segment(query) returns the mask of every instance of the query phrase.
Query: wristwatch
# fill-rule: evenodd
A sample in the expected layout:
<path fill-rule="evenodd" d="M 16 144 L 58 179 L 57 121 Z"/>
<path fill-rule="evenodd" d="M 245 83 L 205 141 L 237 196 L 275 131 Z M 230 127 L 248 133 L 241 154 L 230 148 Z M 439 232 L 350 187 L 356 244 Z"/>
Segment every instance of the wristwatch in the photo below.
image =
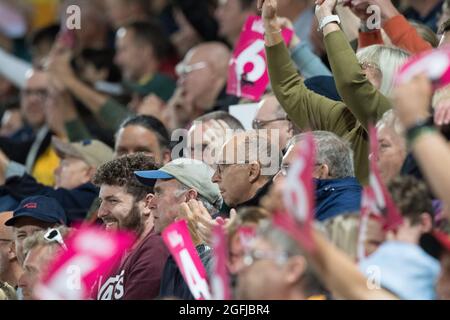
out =
<path fill-rule="evenodd" d="M 340 19 L 338 15 L 330 15 L 325 17 L 321 20 L 318 28 L 317 31 L 321 32 L 326 25 L 333 22 L 338 22 L 336 23 L 340 24 Z"/>

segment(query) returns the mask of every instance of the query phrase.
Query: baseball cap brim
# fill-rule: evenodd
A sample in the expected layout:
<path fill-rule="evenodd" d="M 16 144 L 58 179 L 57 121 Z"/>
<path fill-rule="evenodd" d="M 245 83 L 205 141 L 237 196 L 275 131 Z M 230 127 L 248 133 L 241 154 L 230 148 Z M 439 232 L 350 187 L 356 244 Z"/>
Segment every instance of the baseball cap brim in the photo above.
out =
<path fill-rule="evenodd" d="M 60 221 L 55 221 L 55 219 L 52 219 L 44 215 L 28 213 L 27 212 L 23 212 L 16 215 L 11 218 L 3 223 L 7 226 L 11 226 L 12 227 L 16 225 L 18 220 L 19 219 L 25 217 L 33 218 L 33 219 L 44 222 L 51 223 L 63 223 Z"/>
<path fill-rule="evenodd" d="M 152 186 L 154 185 L 157 179 L 174 179 L 175 177 L 161 170 L 150 170 L 148 171 L 135 171 L 134 173 L 137 178 L 142 184 Z"/>
<path fill-rule="evenodd" d="M 52 137 L 52 145 L 55 151 L 60 158 L 71 157 L 82 159 L 84 159 L 81 153 L 74 147 L 69 143 L 67 143 L 55 137 Z"/>

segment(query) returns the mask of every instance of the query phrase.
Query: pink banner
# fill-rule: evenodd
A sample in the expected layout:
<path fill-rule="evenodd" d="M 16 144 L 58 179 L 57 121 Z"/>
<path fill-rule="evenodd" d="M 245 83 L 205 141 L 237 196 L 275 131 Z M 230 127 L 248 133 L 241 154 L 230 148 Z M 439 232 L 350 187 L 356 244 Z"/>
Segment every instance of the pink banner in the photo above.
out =
<path fill-rule="evenodd" d="M 231 300 L 231 293 L 229 276 L 227 268 L 228 258 L 228 246 L 226 234 L 225 235 L 223 224 L 218 224 L 214 226 L 212 235 L 213 251 L 213 270 L 211 279 L 210 283 L 211 283 L 212 296 L 214 300 Z"/>
<path fill-rule="evenodd" d="M 128 233 L 118 232 L 108 232 L 102 229 L 91 226 L 85 226 L 72 232 L 65 241 L 68 250 L 62 250 L 51 265 L 48 271 L 36 288 L 35 293 L 37 298 L 45 300 L 81 300 L 89 298 L 92 288 L 97 280 L 99 275 L 106 275 L 111 272 L 110 268 L 118 263 L 126 251 L 131 247 L 135 240 L 134 236 Z"/>
<path fill-rule="evenodd" d="M 431 50 L 412 57 L 401 67 L 397 73 L 396 80 L 396 84 L 401 84 L 410 80 L 414 77 L 424 72 L 433 83 L 435 90 L 450 83 L 450 44 L 437 49 Z"/>
<path fill-rule="evenodd" d="M 179 268 L 182 275 L 192 294 L 196 300 L 211 300 L 211 295 L 207 280 L 207 275 L 204 267 L 195 248 L 188 229 L 187 223 L 184 219 L 173 223 L 163 231 L 162 236 L 165 243 Z"/>
<path fill-rule="evenodd" d="M 403 221 L 402 217 L 395 205 L 386 187 L 381 180 L 377 164 L 378 144 L 376 130 L 372 125 L 369 126 L 370 148 L 370 166 L 369 185 L 363 193 L 361 205 L 362 206 L 361 210 L 367 214 L 374 214 L 383 217 L 384 221 L 384 229 L 387 231 L 396 229 Z"/>
<path fill-rule="evenodd" d="M 297 240 L 305 250 L 310 251 L 314 250 L 314 244 L 312 236 L 312 225 L 314 218 L 314 209 L 315 203 L 314 192 L 315 188 L 312 175 L 314 169 L 315 157 L 315 146 L 312 134 L 308 133 L 305 140 L 303 140 L 295 151 L 297 156 L 289 169 L 285 185 L 283 199 L 287 214 L 278 212 L 274 216 L 274 223 L 281 227 Z"/>
<path fill-rule="evenodd" d="M 227 91 L 228 94 L 256 101 L 258 101 L 265 91 L 269 82 L 265 52 L 264 33 L 263 23 L 261 17 L 254 15 L 249 17 L 245 23 L 229 64 Z M 293 30 L 287 29 L 282 29 L 282 36 L 287 44 L 291 41 L 293 34 Z"/>
<path fill-rule="evenodd" d="M 246 251 L 250 248 L 250 244 L 256 236 L 256 227 L 248 226 L 241 226 L 237 231 L 238 236 L 241 244 Z"/>

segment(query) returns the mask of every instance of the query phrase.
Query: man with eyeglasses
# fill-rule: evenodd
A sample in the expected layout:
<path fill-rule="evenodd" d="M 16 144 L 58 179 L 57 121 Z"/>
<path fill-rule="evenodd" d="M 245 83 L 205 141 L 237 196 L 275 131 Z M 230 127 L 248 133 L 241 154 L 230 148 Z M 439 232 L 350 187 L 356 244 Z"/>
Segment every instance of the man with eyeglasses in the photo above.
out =
<path fill-rule="evenodd" d="M 262 131 L 237 133 L 223 145 L 216 161 L 216 169 L 212 178 L 212 182 L 217 183 L 223 198 L 226 207 L 236 209 L 248 206 L 258 206 L 260 201 L 267 193 L 272 183 L 272 179 L 279 170 L 281 159 L 281 153 L 275 142 L 271 142 L 270 137 L 263 129 Z M 222 212 L 223 215 L 227 216 L 229 212 Z"/>
<path fill-rule="evenodd" d="M 281 106 L 274 95 L 269 95 L 264 98 L 260 103 L 258 111 L 253 121 L 252 125 L 254 130 L 262 129 L 266 129 L 271 133 L 272 131 L 277 133 L 279 139 L 278 142 L 280 150 L 285 150 L 286 144 L 290 138 L 294 135 L 294 130 L 295 126 L 288 118 L 286 113 Z"/>
<path fill-rule="evenodd" d="M 158 170 L 143 171 L 135 173 L 141 183 L 148 185 L 154 185 L 154 195 L 149 204 L 154 218 L 155 232 L 160 234 L 171 224 L 181 217 L 180 206 L 192 200 L 196 200 L 204 206 L 211 215 L 215 213 L 221 206 L 222 200 L 217 185 L 211 182 L 211 177 L 213 173 L 212 169 L 202 162 L 197 160 L 184 158 L 179 158 L 168 163 Z M 175 297 L 187 300 L 192 300 L 193 296 L 180 271 L 172 256 L 166 260 L 161 280 L 160 297 Z M 191 235 L 198 254 L 207 272 L 210 272 L 211 254 L 211 250 L 202 239 L 195 233 L 196 227 L 190 228 Z"/>
<path fill-rule="evenodd" d="M 315 298 L 323 299 L 324 291 L 322 286 L 298 245 L 296 241 L 273 225 L 268 221 L 264 221 L 260 223 L 255 240 L 250 243 L 250 247 L 244 257 L 244 267 L 240 269 L 238 276 L 236 294 L 236 299 L 249 300 L 305 300 Z"/>
<path fill-rule="evenodd" d="M 324 131 L 312 131 L 316 148 L 316 162 L 312 173 L 315 184 L 315 199 L 316 203 L 315 214 L 315 220 L 323 221 L 341 214 L 359 212 L 362 188 L 355 176 L 353 162 L 353 152 L 347 143 L 336 135 L 330 132 Z M 277 195 L 283 189 L 290 166 L 296 157 L 296 149 L 305 138 L 305 134 L 300 134 L 295 136 L 288 142 L 286 154 L 283 158 L 280 172 L 274 177 L 274 189 L 271 197 L 274 197 L 272 202 L 276 202 L 281 195 Z M 270 195 L 264 202 L 270 207 Z"/>
<path fill-rule="evenodd" d="M 226 88 L 228 72 L 228 63 L 231 55 L 230 51 L 224 44 L 217 42 L 206 42 L 198 45 L 191 49 L 185 56 L 183 60 L 176 68 L 177 74 L 179 78 L 176 91 L 168 103 L 164 112 L 170 117 L 171 121 L 166 124 L 170 130 L 188 126 L 194 119 L 211 111 L 228 111 L 228 107 L 238 103 L 238 97 L 226 95 Z"/>
<path fill-rule="evenodd" d="M 47 272 L 50 264 L 58 253 L 62 250 L 67 250 L 63 239 L 69 234 L 70 229 L 61 225 L 60 227 L 36 232 L 25 239 L 24 244 L 25 258 L 23 266 L 24 271 L 19 280 L 19 285 L 23 293 L 24 300 L 33 300 L 38 298 L 36 295 L 34 290 L 41 277 Z"/>
<path fill-rule="evenodd" d="M 5 212 L 0 214 L 0 282 L 4 282 L 8 283 L 11 287 L 17 288 L 19 278 L 22 271 L 21 265 L 18 261 L 14 246 L 14 237 L 13 228 L 5 225 L 4 223 L 12 217 L 12 212 Z"/>
<path fill-rule="evenodd" d="M 53 173 L 59 163 L 58 158 L 51 148 L 51 140 L 52 132 L 46 124 L 46 104 L 49 103 L 49 79 L 47 74 L 40 70 L 34 69 L 27 74 L 25 85 L 21 92 L 21 97 L 20 108 L 22 116 L 26 125 L 10 138 L 4 137 L 0 137 L 0 149 L 12 160 L 18 163 L 25 165 L 27 171 L 41 183 L 51 186 L 54 184 L 54 180 Z"/>
<path fill-rule="evenodd" d="M 215 158 L 219 152 L 224 142 L 230 137 L 237 132 L 244 131 L 244 128 L 240 121 L 225 111 L 215 111 L 206 114 L 194 120 L 193 124 L 189 129 L 187 139 L 187 150 L 184 154 L 185 158 L 190 158 L 202 161 L 209 165 L 210 167 L 214 167 L 215 162 Z"/>
<path fill-rule="evenodd" d="M 104 129 L 116 131 L 124 119 L 134 112 L 145 96 L 153 94 L 162 101 L 167 101 L 172 95 L 175 89 L 175 81 L 160 72 L 163 62 L 169 58 L 169 45 L 162 29 L 158 22 L 144 21 L 136 21 L 128 23 L 116 31 L 116 53 L 114 60 L 122 72 L 123 78 L 123 86 L 133 95 L 127 106 L 122 104 L 113 97 L 98 91 L 85 84 L 76 74 L 70 64 L 70 55 L 63 48 L 49 58 L 48 69 L 49 74 L 87 107 L 97 119 L 96 123 Z M 72 127 L 76 125 L 80 130 L 84 124 L 77 118 L 70 122 Z"/>

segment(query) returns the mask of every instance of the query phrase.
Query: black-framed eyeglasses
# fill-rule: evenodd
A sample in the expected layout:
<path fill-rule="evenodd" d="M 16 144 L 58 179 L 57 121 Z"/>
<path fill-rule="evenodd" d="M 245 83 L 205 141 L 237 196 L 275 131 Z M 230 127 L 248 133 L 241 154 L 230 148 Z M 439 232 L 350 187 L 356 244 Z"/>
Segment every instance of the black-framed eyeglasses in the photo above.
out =
<path fill-rule="evenodd" d="M 289 257 L 286 253 L 282 252 L 271 251 L 255 250 L 248 250 L 244 255 L 243 263 L 246 267 L 250 266 L 254 263 L 259 260 L 271 260 L 276 262 L 276 263 L 281 265 L 287 261 Z"/>
<path fill-rule="evenodd" d="M 49 242 L 57 242 L 66 252 L 68 249 L 59 230 L 57 229 L 49 229 L 44 236 L 44 239 L 48 241 Z"/>
<path fill-rule="evenodd" d="M 262 120 L 254 119 L 252 122 L 252 128 L 256 130 L 261 129 L 262 129 L 268 125 L 270 123 L 278 121 L 289 121 L 288 117 L 286 116 L 287 117 L 282 117 L 269 120 Z"/>

